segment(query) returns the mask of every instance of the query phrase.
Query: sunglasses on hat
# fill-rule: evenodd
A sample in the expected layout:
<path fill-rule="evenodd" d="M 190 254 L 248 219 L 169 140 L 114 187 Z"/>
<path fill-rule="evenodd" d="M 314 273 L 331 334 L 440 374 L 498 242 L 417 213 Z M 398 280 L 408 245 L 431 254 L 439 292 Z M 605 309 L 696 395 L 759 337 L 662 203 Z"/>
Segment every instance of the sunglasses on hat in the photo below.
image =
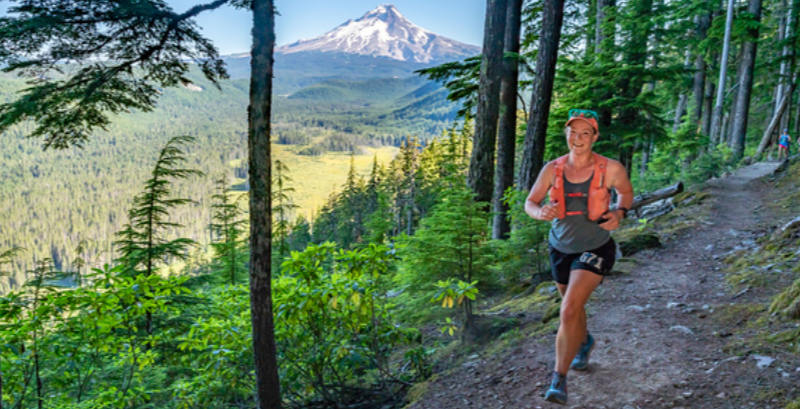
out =
<path fill-rule="evenodd" d="M 595 111 L 591 110 L 583 109 L 570 109 L 568 113 L 569 117 L 570 118 L 581 117 L 599 119 L 598 115 Z"/>

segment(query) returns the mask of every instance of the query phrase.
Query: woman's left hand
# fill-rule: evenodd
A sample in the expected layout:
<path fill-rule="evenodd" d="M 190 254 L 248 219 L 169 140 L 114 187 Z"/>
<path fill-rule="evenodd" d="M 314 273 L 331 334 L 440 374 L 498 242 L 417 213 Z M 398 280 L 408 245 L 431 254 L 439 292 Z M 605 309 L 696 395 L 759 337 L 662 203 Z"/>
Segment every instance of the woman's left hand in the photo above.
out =
<path fill-rule="evenodd" d="M 604 222 L 599 224 L 599 228 L 600 227 L 608 231 L 612 231 L 618 228 L 623 217 L 622 214 L 622 210 L 609 210 L 601 216 L 601 219 L 608 219 Z"/>

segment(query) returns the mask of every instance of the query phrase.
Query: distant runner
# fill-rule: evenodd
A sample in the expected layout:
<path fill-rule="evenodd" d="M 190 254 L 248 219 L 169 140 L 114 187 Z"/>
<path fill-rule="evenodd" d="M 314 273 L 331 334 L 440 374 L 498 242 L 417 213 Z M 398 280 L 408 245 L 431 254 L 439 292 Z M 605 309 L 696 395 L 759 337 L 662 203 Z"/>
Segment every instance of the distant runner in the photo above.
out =
<path fill-rule="evenodd" d="M 784 157 L 788 157 L 789 153 L 789 148 L 791 143 L 791 139 L 788 133 L 788 129 L 784 129 L 782 133 L 779 138 L 778 149 L 778 159 L 780 160 Z"/>
<path fill-rule="evenodd" d="M 546 400 L 562 404 L 567 402 L 566 376 L 569 369 L 584 371 L 588 369 L 588 358 L 596 342 L 587 329 L 585 305 L 591 294 L 613 267 L 616 256 L 616 245 L 608 232 L 618 228 L 633 200 L 633 190 L 625 169 L 621 163 L 592 152 L 592 146 L 599 137 L 596 111 L 571 109 L 565 131 L 569 154 L 548 163 L 543 167 L 525 202 L 525 212 L 535 219 L 552 222 L 549 239 L 552 276 L 562 297 L 559 327 L 555 342 L 556 356 L 552 382 L 545 395 Z M 616 189 L 619 201 L 613 210 L 609 209 L 610 189 Z M 549 201 L 548 205 L 541 205 L 549 190 Z"/>

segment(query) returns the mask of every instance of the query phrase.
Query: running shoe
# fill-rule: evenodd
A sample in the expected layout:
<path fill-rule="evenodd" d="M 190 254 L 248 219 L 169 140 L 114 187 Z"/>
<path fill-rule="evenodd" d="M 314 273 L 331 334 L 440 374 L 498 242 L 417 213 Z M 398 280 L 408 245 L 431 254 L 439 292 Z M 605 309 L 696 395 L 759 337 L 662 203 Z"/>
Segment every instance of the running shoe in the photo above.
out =
<path fill-rule="evenodd" d="M 545 400 L 551 402 L 560 404 L 564 404 L 567 402 L 567 398 L 566 375 L 562 375 L 554 371 L 552 381 L 550 387 L 545 394 Z"/>
<path fill-rule="evenodd" d="M 570 366 L 571 369 L 579 371 L 584 371 L 588 370 L 589 357 L 595 345 L 594 338 L 587 331 L 587 339 L 581 346 L 577 354 L 572 362 Z"/>

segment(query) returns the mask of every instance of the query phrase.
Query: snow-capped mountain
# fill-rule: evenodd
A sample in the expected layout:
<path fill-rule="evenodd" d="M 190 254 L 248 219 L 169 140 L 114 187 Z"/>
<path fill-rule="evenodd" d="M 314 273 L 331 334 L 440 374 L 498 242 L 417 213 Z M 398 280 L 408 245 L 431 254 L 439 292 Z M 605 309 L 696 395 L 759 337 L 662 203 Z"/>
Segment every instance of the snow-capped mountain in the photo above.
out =
<path fill-rule="evenodd" d="M 319 37 L 308 40 L 302 40 L 276 48 L 277 53 L 287 54 L 310 51 L 323 52 L 334 52 L 385 57 L 401 61 L 420 63 L 428 63 L 453 60 L 475 55 L 480 53 L 480 47 L 459 42 L 431 32 L 414 24 L 403 16 L 394 5 L 382 5 L 355 20 L 349 20 Z"/>

